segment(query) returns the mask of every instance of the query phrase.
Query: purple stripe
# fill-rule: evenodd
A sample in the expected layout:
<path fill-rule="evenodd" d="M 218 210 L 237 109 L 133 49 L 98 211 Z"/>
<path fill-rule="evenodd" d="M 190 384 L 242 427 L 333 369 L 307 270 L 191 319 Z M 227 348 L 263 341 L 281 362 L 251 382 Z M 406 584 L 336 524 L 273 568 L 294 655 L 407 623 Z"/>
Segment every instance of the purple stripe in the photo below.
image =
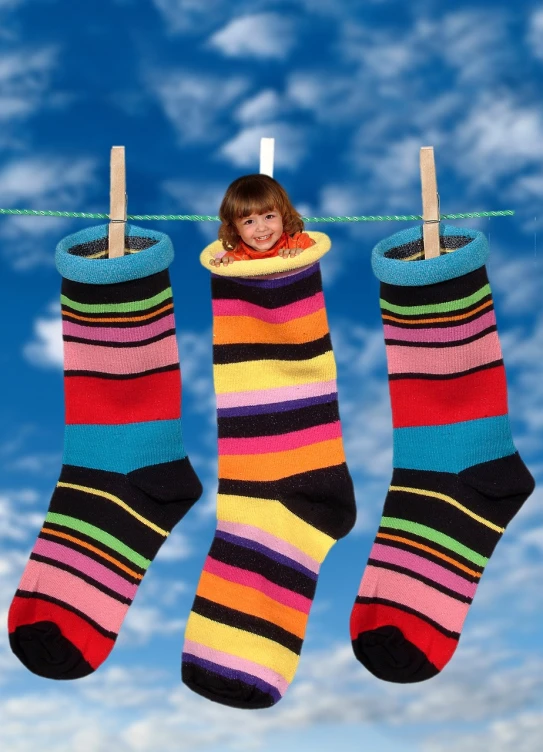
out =
<path fill-rule="evenodd" d="M 77 570 L 127 598 L 134 599 L 138 585 L 129 582 L 103 565 L 81 553 L 61 544 L 38 537 L 32 552 L 51 560 L 52 566 L 56 560 Z"/>
<path fill-rule="evenodd" d="M 228 668 L 205 660 L 187 653 L 183 653 L 183 663 L 193 664 L 205 670 L 231 680 L 235 682 L 239 681 L 243 682 L 249 686 L 256 687 L 262 691 L 272 696 L 275 702 L 281 699 L 282 695 L 275 687 L 252 675 L 241 671 Z"/>
<path fill-rule="evenodd" d="M 293 400 L 285 402 L 254 405 L 232 408 L 221 408 L 217 410 L 217 417 L 236 417 L 269 413 L 284 412 L 314 405 L 323 404 L 337 400 L 337 391 L 329 394 L 297 400 Z"/>
<path fill-rule="evenodd" d="M 319 265 L 317 261 L 316 263 L 296 274 L 291 275 L 287 277 L 276 279 L 262 280 L 258 280 L 250 278 L 230 278 L 231 280 L 240 285 L 270 289 L 282 287 L 288 285 L 315 274 L 318 271 Z M 212 274 L 213 277 L 222 278 L 221 275 Z"/>
<path fill-rule="evenodd" d="M 273 550 L 253 540 L 240 537 L 227 533 L 221 530 L 216 530 L 215 536 L 232 544 L 246 548 L 262 554 L 276 562 L 299 572 L 316 582 L 318 577 L 316 573 L 308 569 L 300 563 Z"/>

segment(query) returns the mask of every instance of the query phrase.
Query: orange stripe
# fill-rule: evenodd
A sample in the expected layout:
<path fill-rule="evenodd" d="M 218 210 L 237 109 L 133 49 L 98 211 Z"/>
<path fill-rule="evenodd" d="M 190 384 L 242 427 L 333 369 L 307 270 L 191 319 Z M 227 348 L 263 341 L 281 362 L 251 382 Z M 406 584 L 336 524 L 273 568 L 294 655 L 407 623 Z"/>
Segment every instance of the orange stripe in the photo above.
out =
<path fill-rule="evenodd" d="M 415 324 L 413 325 L 456 321 L 469 317 L 492 305 L 492 300 L 490 300 L 475 309 L 464 314 L 450 317 L 427 319 L 415 319 L 417 320 L 409 319 L 399 318 L 386 314 L 382 314 L 382 318 L 391 321 L 400 323 Z"/>
<path fill-rule="evenodd" d="M 173 303 L 171 303 L 152 313 L 140 316 L 130 317 L 109 318 L 87 317 L 75 314 L 62 308 L 62 315 L 71 318 L 82 321 L 98 323 L 116 323 L 142 321 L 152 318 L 168 310 L 173 308 Z"/>
<path fill-rule="evenodd" d="M 42 528 L 42 532 L 62 538 L 70 541 L 97 554 L 108 561 L 112 563 L 135 578 L 142 580 L 143 579 L 143 575 L 136 573 L 114 558 L 91 545 L 81 540 L 64 533 L 44 527 Z"/>
<path fill-rule="evenodd" d="M 245 316 L 223 316 L 215 317 L 213 331 L 213 343 L 217 345 L 245 343 L 280 344 L 302 344 L 324 336 L 329 330 L 325 308 L 321 309 L 313 313 L 286 323 L 272 324 L 258 319 Z"/>
<path fill-rule="evenodd" d="M 300 638 L 304 638 L 308 615 L 292 608 L 279 603 L 263 593 L 252 588 L 225 580 L 204 570 L 201 576 L 197 591 L 197 595 L 224 606 L 257 617 L 262 618 L 282 628 Z"/>
<path fill-rule="evenodd" d="M 451 558 L 431 548 L 408 539 L 401 537 L 383 533 L 378 533 L 377 537 L 396 541 L 408 544 L 408 545 L 425 551 L 449 563 L 475 577 L 480 578 L 482 574 L 473 570 L 472 570 Z"/>
<path fill-rule="evenodd" d="M 322 468 L 339 465 L 345 462 L 345 456 L 341 437 L 295 449 L 265 454 L 251 455 L 223 455 L 219 457 L 219 477 L 225 479 L 231 479 L 253 481 L 272 481 Z"/>

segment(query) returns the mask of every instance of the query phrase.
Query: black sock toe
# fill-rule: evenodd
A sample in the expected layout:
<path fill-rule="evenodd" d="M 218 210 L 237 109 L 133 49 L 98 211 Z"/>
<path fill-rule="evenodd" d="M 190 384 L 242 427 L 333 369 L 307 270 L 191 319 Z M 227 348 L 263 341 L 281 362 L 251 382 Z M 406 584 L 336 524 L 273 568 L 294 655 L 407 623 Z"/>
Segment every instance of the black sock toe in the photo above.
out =
<path fill-rule="evenodd" d="M 382 680 L 399 683 L 412 683 L 426 680 L 439 673 L 438 669 L 430 662 L 422 651 L 404 637 L 400 629 L 392 625 L 361 633 L 353 642 L 353 649 L 357 658 L 373 675 Z"/>
<path fill-rule="evenodd" d="M 68 639 L 64 637 L 58 625 L 49 621 L 43 621 L 32 624 L 20 626 L 10 635 L 11 649 L 23 664 L 32 672 L 42 677 L 61 680 L 81 678 L 93 672 L 92 666 L 85 661 L 81 653 Z"/>
<path fill-rule="evenodd" d="M 183 662 L 182 669 L 182 680 L 191 690 L 200 695 L 218 703 L 232 707 L 250 709 L 260 709 L 270 707 L 275 704 L 275 699 L 268 693 L 241 680 L 224 677 L 195 665 L 187 662 Z"/>

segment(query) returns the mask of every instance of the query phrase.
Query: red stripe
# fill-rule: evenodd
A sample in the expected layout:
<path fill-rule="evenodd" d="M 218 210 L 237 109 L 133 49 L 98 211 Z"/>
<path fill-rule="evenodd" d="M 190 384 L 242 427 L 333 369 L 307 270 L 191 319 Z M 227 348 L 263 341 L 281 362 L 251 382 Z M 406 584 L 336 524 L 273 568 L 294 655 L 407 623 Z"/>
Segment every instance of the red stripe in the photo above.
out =
<path fill-rule="evenodd" d="M 23 598 L 16 596 L 13 601 L 8 617 L 8 627 L 9 633 L 13 633 L 17 627 L 47 621 L 57 624 L 66 638 L 80 651 L 84 659 L 95 669 L 104 661 L 113 648 L 114 640 L 104 636 L 78 615 L 57 605 L 35 597 L 29 598 Z"/>
<path fill-rule="evenodd" d="M 353 609 L 350 622 L 351 640 L 356 640 L 360 633 L 373 630 L 385 626 L 395 626 L 401 630 L 405 638 L 425 654 L 428 660 L 441 671 L 451 658 L 458 644 L 458 640 L 444 635 L 426 621 L 394 607 L 378 604 L 360 604 L 356 603 Z"/>
<path fill-rule="evenodd" d="M 508 410 L 505 371 L 502 365 L 451 379 L 394 379 L 389 381 L 394 428 L 424 426 L 442 425 L 483 418 L 505 415 Z"/>
<path fill-rule="evenodd" d="M 131 379 L 109 379 L 87 376 L 67 376 L 64 380 L 67 424 L 122 424 L 162 420 L 180 419 L 181 385 L 180 374 L 178 370 L 150 374 Z"/>

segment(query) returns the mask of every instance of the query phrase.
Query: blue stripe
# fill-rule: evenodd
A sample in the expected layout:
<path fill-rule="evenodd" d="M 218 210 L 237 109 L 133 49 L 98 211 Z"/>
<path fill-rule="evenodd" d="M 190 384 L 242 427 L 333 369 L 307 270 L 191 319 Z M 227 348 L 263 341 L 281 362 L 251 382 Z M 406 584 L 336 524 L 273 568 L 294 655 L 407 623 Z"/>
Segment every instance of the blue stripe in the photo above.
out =
<path fill-rule="evenodd" d="M 228 417 L 237 417 L 247 415 L 252 415 L 281 412 L 284 412 L 318 404 L 323 404 L 337 400 L 338 395 L 337 391 L 329 394 L 308 398 L 277 403 L 271 403 L 229 408 L 221 408 L 216 411 L 219 418 Z"/>
<path fill-rule="evenodd" d="M 216 537 L 232 544 L 253 550 L 266 556 L 274 561 L 297 571 L 301 573 L 314 581 L 318 580 L 318 574 L 292 559 L 275 551 L 264 545 L 247 538 L 234 535 L 220 530 L 216 530 Z"/>
<path fill-rule="evenodd" d="M 124 474 L 143 467 L 182 459 L 186 457 L 182 436 L 181 423 L 179 419 L 118 425 L 65 425 L 65 436 L 63 464 L 105 470 Z"/>
<path fill-rule="evenodd" d="M 393 445 L 394 449 L 393 466 L 399 468 L 457 473 L 474 465 L 508 456 L 516 452 L 511 433 L 508 415 L 486 418 L 446 425 L 403 428 L 393 429 Z"/>

